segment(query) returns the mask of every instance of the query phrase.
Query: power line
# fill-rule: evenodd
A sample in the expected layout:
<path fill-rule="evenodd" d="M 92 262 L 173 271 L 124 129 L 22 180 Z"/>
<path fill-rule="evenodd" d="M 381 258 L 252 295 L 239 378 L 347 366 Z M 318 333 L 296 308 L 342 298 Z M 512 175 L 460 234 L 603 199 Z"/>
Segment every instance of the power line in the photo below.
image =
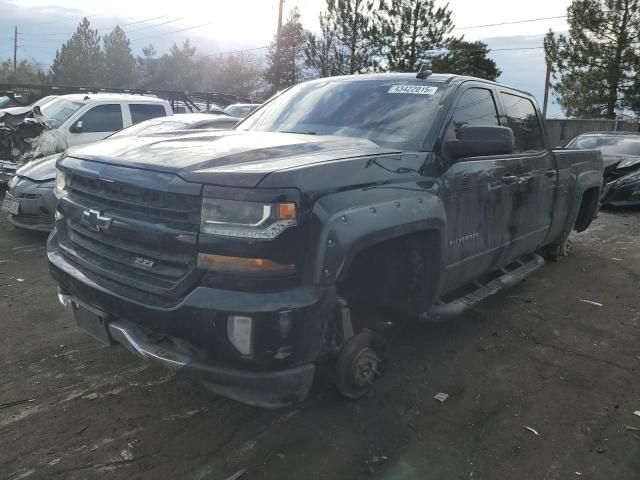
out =
<path fill-rule="evenodd" d="M 141 37 L 133 39 L 131 39 L 131 42 L 153 38 L 164 36 L 191 30 L 199 28 L 210 25 L 213 22 L 209 22 L 202 24 L 198 25 L 169 32 Z"/>
<path fill-rule="evenodd" d="M 152 17 L 137 21 L 121 24 L 114 25 L 107 27 L 100 27 L 94 29 L 98 31 L 111 30 L 117 26 L 124 27 L 137 24 L 144 23 L 163 18 L 167 18 L 167 15 L 162 15 L 160 16 Z M 31 37 L 52 36 L 71 36 L 74 32 L 51 32 L 47 33 L 27 33 L 25 34 Z M 154 24 L 153 26 L 162 25 L 160 24 Z"/>
<path fill-rule="evenodd" d="M 550 20 L 556 19 L 567 18 L 567 15 L 562 15 L 560 16 L 546 17 L 506 22 L 497 23 L 491 24 L 478 25 L 462 27 L 457 27 L 453 30 L 463 30 L 479 28 L 491 27 L 517 24 L 530 23 L 541 21 Z"/>
<path fill-rule="evenodd" d="M 131 33 L 139 31 L 145 30 L 172 23 L 176 22 L 183 19 L 185 17 L 179 17 L 172 20 L 167 21 L 151 25 L 144 27 L 131 30 L 127 30 L 125 33 Z"/>

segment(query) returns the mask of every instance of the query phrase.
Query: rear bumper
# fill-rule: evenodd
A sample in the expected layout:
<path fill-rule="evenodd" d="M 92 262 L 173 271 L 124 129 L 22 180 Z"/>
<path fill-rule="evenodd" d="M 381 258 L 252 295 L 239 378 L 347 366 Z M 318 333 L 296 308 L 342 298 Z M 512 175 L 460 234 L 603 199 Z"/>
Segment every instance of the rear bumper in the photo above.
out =
<path fill-rule="evenodd" d="M 58 283 L 62 294 L 72 301 L 98 312 L 105 320 L 111 340 L 152 361 L 201 379 L 207 387 L 218 393 L 245 403 L 266 407 L 284 406 L 305 399 L 312 382 L 315 370 L 314 363 L 324 350 L 326 327 L 335 310 L 335 293 L 333 288 L 301 287 L 281 292 L 265 293 L 231 291 L 197 286 L 176 305 L 166 307 L 149 304 L 145 295 L 138 298 L 122 297 L 106 282 L 84 273 L 61 253 L 57 245 L 56 230 L 49 238 L 48 253 L 50 271 Z M 227 329 L 228 315 L 242 315 L 253 317 L 253 354 L 249 357 L 243 357 L 230 342 Z M 292 320 L 290 328 L 286 328 L 281 321 L 283 313 Z"/>

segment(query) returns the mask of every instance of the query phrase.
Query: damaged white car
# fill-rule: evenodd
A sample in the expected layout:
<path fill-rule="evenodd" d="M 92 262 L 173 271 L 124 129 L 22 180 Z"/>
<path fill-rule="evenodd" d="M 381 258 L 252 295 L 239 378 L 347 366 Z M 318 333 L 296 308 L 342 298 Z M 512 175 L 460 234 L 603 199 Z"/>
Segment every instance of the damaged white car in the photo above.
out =
<path fill-rule="evenodd" d="M 7 183 L 15 173 L 16 169 L 31 160 L 62 152 L 69 146 L 91 143 L 102 139 L 121 129 L 151 118 L 172 115 L 172 109 L 167 101 L 154 97 L 126 94 L 77 94 L 63 95 L 19 114 L 0 112 L 0 183 Z"/>

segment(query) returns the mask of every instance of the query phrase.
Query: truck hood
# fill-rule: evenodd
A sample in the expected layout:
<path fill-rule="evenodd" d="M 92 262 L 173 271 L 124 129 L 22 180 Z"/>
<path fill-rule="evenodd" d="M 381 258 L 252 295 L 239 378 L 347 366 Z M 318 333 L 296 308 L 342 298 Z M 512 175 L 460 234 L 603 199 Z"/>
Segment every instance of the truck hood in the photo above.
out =
<path fill-rule="evenodd" d="M 166 135 L 115 138 L 74 149 L 70 156 L 76 158 L 108 164 L 176 174 L 187 181 L 216 185 L 254 187 L 271 172 L 300 167 L 316 163 L 349 158 L 392 153 L 396 151 L 383 148 L 368 140 L 344 137 L 307 135 L 271 132 L 223 131 L 209 131 L 203 133 L 178 136 Z"/>

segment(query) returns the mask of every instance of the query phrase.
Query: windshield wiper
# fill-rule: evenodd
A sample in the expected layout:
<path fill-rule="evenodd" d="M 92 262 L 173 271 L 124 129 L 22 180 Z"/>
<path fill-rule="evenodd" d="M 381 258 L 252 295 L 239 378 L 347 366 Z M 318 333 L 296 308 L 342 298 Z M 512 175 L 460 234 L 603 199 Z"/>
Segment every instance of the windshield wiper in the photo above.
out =
<path fill-rule="evenodd" d="M 317 132 L 306 132 L 288 131 L 279 131 L 279 133 L 297 134 L 310 135 L 317 135 Z"/>

